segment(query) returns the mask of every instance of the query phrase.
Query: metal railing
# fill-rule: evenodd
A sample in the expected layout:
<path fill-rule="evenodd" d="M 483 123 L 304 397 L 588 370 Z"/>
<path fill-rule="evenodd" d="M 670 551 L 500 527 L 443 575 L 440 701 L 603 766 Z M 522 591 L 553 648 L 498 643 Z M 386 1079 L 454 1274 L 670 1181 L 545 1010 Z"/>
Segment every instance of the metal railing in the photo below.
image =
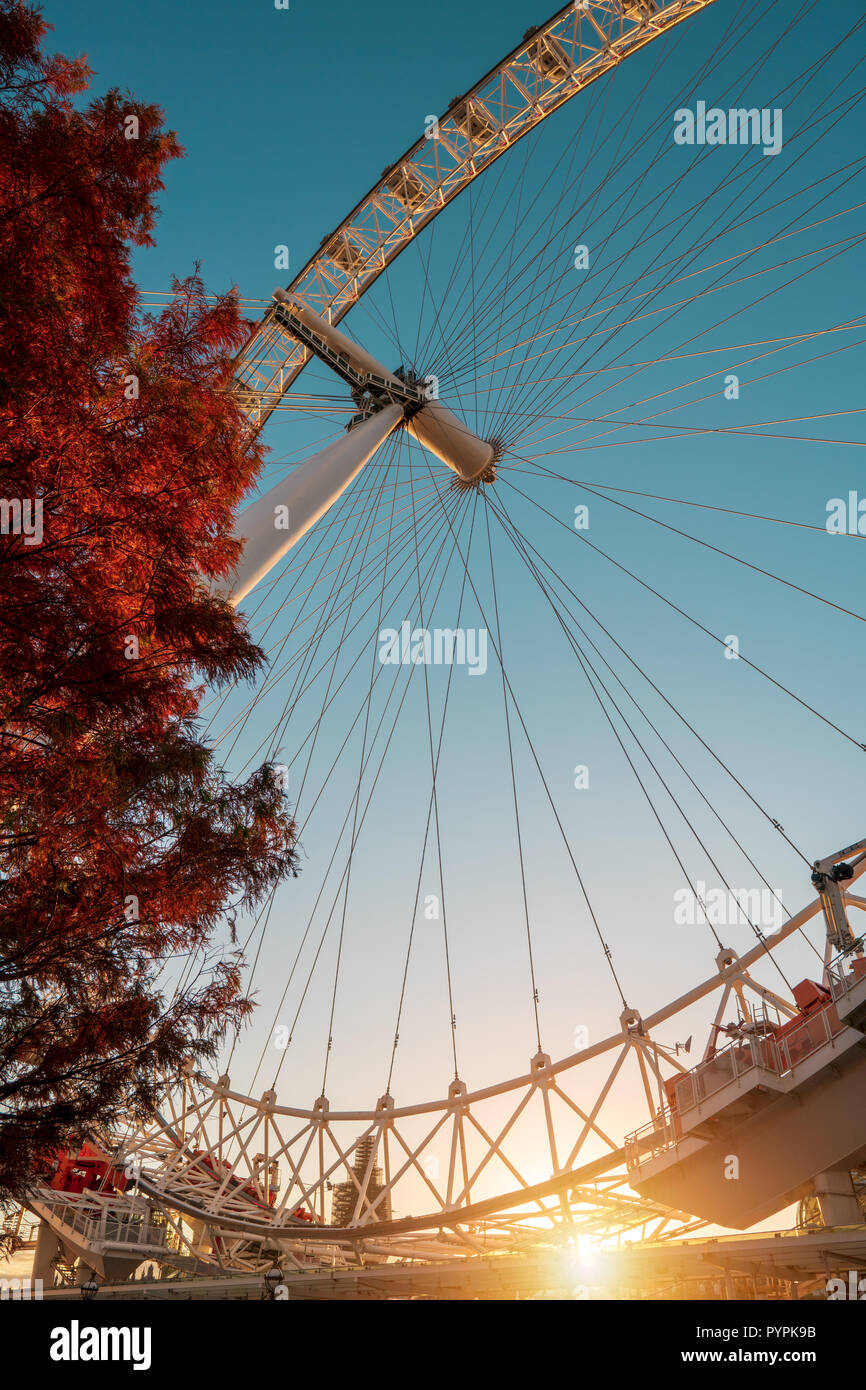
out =
<path fill-rule="evenodd" d="M 855 963 L 863 964 L 864 959 L 861 954 L 866 944 L 866 938 L 860 937 L 849 950 L 836 956 L 827 966 L 827 982 L 834 1002 L 843 998 L 861 984 L 866 974 L 855 969 Z"/>
<path fill-rule="evenodd" d="M 100 1243 L 123 1244 L 161 1247 L 166 1244 L 167 1227 L 164 1222 L 155 1220 L 152 1211 L 132 1211 L 128 1209 L 90 1206 L 84 1207 L 68 1202 L 50 1204 L 56 1218 L 73 1233 L 80 1234 L 87 1243 Z"/>
<path fill-rule="evenodd" d="M 624 1144 L 627 1169 L 632 1169 L 639 1163 L 656 1157 L 660 1154 L 676 1147 L 680 1137 L 670 1118 L 670 1112 L 666 1107 L 656 1118 L 625 1137 Z"/>
<path fill-rule="evenodd" d="M 679 1113 L 685 1112 L 714 1095 L 732 1082 L 757 1068 L 775 1071 L 772 1038 L 766 1034 L 758 1036 L 747 1036 L 729 1043 L 711 1058 L 683 1076 L 674 1089 L 675 1107 Z"/>
<path fill-rule="evenodd" d="M 818 1051 L 832 1042 L 847 1027 L 839 1018 L 833 1003 L 802 1019 L 798 1026 L 782 1036 L 767 1032 L 744 1036 L 731 1042 L 709 1059 L 681 1077 L 675 1086 L 673 1108 L 663 1107 L 654 1120 L 626 1137 L 625 1144 L 627 1166 L 632 1167 L 676 1146 L 684 1137 L 682 1122 L 694 1108 L 750 1072 L 768 1072 L 780 1078 L 792 1075 L 795 1069 Z"/>

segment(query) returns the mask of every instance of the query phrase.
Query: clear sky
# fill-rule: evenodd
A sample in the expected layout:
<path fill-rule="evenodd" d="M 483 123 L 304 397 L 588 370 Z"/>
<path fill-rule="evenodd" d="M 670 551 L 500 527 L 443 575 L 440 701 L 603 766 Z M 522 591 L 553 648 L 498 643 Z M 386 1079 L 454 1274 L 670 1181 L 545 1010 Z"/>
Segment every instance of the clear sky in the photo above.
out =
<path fill-rule="evenodd" d="M 302 826 L 303 876 L 279 890 L 265 929 L 250 923 L 260 1013 L 230 1062 L 236 1087 L 265 1090 L 280 1057 L 267 1042 L 273 1023 L 298 1024 L 279 1079 L 280 1098 L 304 1106 L 319 1094 L 330 1032 L 327 1090 L 332 1105 L 373 1106 L 386 1087 L 407 950 L 411 947 L 392 1092 L 400 1104 L 443 1094 L 453 1072 L 450 1014 L 455 1013 L 459 1071 L 471 1089 L 524 1071 L 537 1046 L 527 939 L 532 939 L 542 1047 L 555 1057 L 616 1031 L 621 1007 L 603 940 L 630 1005 L 648 1014 L 711 972 L 717 947 L 704 921 L 677 923 L 673 897 L 688 881 L 750 889 L 769 883 L 793 912 L 810 898 L 808 868 L 757 808 L 778 820 L 809 861 L 863 836 L 863 539 L 826 533 L 827 501 L 866 491 L 862 446 L 864 190 L 858 64 L 863 43 L 855 0 L 790 5 L 734 2 L 711 8 L 573 101 L 457 200 L 343 325 L 394 368 L 401 358 L 441 376 L 443 398 L 481 432 L 503 429 L 511 447 L 492 495 L 550 568 L 543 577 L 586 628 L 575 640 L 608 687 L 597 698 L 538 581 L 495 515 L 490 521 L 528 906 L 524 905 L 484 506 L 478 507 L 461 625 L 492 634 L 486 675 L 454 669 L 437 786 L 447 925 L 412 913 L 415 894 L 443 897 L 434 834 L 422 859 L 431 777 L 424 670 L 414 672 L 352 860 L 348 903 L 340 895 L 362 750 L 385 720 L 362 783 L 364 807 L 404 686 L 374 660 L 379 627 L 418 621 L 414 546 L 367 572 L 373 583 L 327 628 L 303 607 L 331 603 L 334 564 L 315 550 L 340 542 L 342 597 L 354 595 L 357 560 L 385 545 L 394 466 L 403 532 L 418 488 L 423 579 L 435 559 L 425 626 L 456 626 L 463 572 L 420 454 L 385 454 L 347 499 L 326 542 L 311 537 L 250 619 L 274 656 L 274 677 L 245 721 L 249 690 L 211 707 L 213 737 L 237 771 L 268 753 L 287 763 Z M 535 0 L 437 0 L 436 5 L 294 1 L 286 13 L 264 0 L 45 3 L 58 49 L 89 54 L 96 91 L 115 85 L 162 105 L 187 154 L 168 169 L 155 248 L 135 256 L 141 289 L 161 292 L 200 259 L 207 286 L 262 301 L 294 275 L 391 163 L 461 94 L 551 13 Z M 674 111 L 698 103 L 783 111 L 782 150 L 675 145 Z M 297 390 L 318 394 L 317 419 L 284 410 L 269 429 L 268 481 L 344 424 L 342 388 L 309 370 Z M 820 967 L 804 941 L 786 954 L 790 982 Z M 428 668 L 436 742 L 449 671 Z M 745 922 L 718 927 L 725 943 L 745 952 L 755 934 Z M 450 500 L 452 523 L 467 542 L 473 502 Z M 618 493 L 587 492 L 586 484 L 702 503 L 704 509 Z M 670 708 L 674 705 L 755 799 L 750 800 Z M 700 1016 L 660 1041 L 707 1036 Z M 777 685 L 722 648 L 729 635 Z M 289 246 L 291 272 L 274 270 L 274 247 Z M 589 505 L 590 530 L 574 532 L 574 508 Z M 574 245 L 589 246 L 589 269 L 573 268 Z M 741 377 L 740 399 L 724 399 L 728 374 Z M 702 631 L 645 587 L 652 586 L 709 631 Z M 621 1127 L 644 1122 L 623 1098 Z M 519 364 L 530 342 L 555 351 Z M 576 766 L 589 768 L 589 788 L 574 788 Z M 673 794 L 647 764 L 630 726 Z"/>

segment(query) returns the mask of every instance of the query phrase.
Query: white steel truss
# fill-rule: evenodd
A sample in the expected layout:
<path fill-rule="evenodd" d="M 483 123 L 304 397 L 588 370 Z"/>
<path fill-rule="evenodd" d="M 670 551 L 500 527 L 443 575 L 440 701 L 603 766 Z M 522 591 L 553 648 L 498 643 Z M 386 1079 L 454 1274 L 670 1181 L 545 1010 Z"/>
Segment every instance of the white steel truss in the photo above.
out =
<path fill-rule="evenodd" d="M 652 1126 L 658 1128 L 664 1105 L 664 1079 L 686 1071 L 672 1047 L 657 1042 L 656 1031 L 696 1003 L 718 995 L 717 1021 L 732 993 L 775 1003 L 786 1018 L 797 1012 L 792 1004 L 756 980 L 751 971 L 823 909 L 821 895 L 741 957 L 729 949 L 719 954 L 716 974 L 645 1019 L 633 1008 L 623 1011 L 620 1032 L 558 1062 L 538 1053 L 526 1074 L 474 1092 L 455 1079 L 443 1099 L 401 1107 L 387 1094 L 370 1110 L 332 1111 L 324 1096 L 310 1109 L 279 1105 L 273 1090 L 258 1099 L 233 1090 L 227 1075 L 214 1082 L 189 1070 L 166 1093 L 164 1113 L 124 1145 L 119 1160 L 134 1169 L 139 1187 L 160 1204 L 241 1244 L 253 1240 L 340 1246 L 409 1240 L 435 1231 L 477 1253 L 565 1228 L 597 1237 L 638 1229 L 657 1238 L 668 1227 L 692 1223 L 692 1218 L 629 1192 L 624 1150 L 609 1132 L 603 1114 L 627 1063 L 638 1070 Z M 544 1180 L 530 1180 L 514 1139 L 522 1122 L 544 1137 Z M 429 1210 L 422 1216 L 397 1215 L 408 1178 L 425 1193 Z M 338 1183 L 350 1191 L 350 1217 L 344 1226 L 334 1226 L 328 1210 L 329 1195 Z M 866 852 L 851 864 L 851 881 L 866 873 Z M 845 891 L 844 906 L 866 908 L 866 900 Z M 365 1156 L 360 1171 L 356 1156 L 361 1147 Z"/>

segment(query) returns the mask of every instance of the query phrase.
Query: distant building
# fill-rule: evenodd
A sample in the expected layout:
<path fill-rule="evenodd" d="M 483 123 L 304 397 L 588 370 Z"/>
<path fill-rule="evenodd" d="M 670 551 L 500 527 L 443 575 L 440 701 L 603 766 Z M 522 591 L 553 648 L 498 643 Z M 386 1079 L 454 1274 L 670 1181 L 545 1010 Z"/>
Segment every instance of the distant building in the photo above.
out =
<path fill-rule="evenodd" d="M 375 1135 L 368 1135 L 359 1141 L 355 1149 L 355 1158 L 352 1170 L 357 1178 L 357 1184 L 350 1180 L 335 1185 L 333 1190 L 331 1223 L 336 1226 L 346 1226 L 352 1223 L 361 1191 L 365 1192 L 365 1201 L 362 1208 L 362 1212 L 375 1202 L 384 1185 L 381 1167 L 373 1163 L 365 1189 L 364 1181 L 375 1150 L 376 1139 Z M 376 1221 L 386 1221 L 391 1219 L 390 1194 L 386 1194 L 378 1204 L 372 1219 Z"/>

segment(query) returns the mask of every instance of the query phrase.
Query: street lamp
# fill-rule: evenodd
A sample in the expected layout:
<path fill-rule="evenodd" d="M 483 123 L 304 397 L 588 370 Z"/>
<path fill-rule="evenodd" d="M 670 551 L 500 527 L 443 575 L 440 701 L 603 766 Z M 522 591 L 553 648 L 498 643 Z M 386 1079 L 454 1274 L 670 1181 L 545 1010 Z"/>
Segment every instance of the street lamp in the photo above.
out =
<path fill-rule="evenodd" d="M 98 1284 L 92 1275 L 85 1283 L 81 1285 L 81 1298 L 86 1301 L 91 1301 L 97 1296 L 98 1290 Z"/>
<path fill-rule="evenodd" d="M 265 1285 L 267 1296 L 270 1300 L 274 1300 L 276 1296 L 276 1291 L 283 1281 L 283 1273 L 280 1267 L 274 1264 L 267 1272 L 265 1276 Z"/>

